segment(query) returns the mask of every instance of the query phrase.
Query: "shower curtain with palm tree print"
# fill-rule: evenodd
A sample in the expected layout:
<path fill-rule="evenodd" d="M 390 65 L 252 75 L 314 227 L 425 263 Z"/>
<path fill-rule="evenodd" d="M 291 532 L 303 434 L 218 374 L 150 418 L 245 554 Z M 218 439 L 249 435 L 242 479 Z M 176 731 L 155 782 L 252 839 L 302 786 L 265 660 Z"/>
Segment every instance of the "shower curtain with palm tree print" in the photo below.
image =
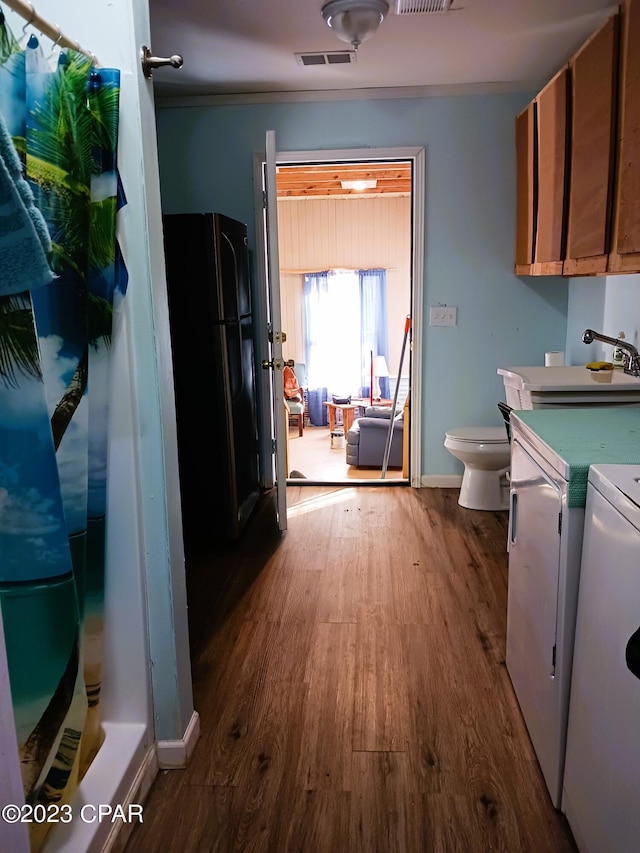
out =
<path fill-rule="evenodd" d="M 26 802 L 33 804 L 66 803 L 100 745 L 99 699 L 101 675 L 106 499 L 108 373 L 113 307 L 126 290 L 126 274 L 116 241 L 116 213 L 123 200 L 118 190 L 116 155 L 119 102 L 119 71 L 93 67 L 86 56 L 72 51 L 60 52 L 54 68 L 33 35 L 23 51 L 5 26 L 0 25 L 0 422 L 0 596 L 7 649 L 8 664 Z M 47 828 L 33 824 L 32 849 L 39 849 Z"/>

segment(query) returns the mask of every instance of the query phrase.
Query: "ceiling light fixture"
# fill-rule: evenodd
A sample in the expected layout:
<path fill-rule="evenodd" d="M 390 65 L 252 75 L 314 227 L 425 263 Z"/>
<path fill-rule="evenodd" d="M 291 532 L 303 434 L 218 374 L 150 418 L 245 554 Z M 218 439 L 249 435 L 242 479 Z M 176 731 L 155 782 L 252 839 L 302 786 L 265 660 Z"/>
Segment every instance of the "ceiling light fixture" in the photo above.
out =
<path fill-rule="evenodd" d="M 389 9 L 388 3 L 383 0 L 330 0 L 322 8 L 322 15 L 329 27 L 333 29 L 339 39 L 351 44 L 355 50 L 365 41 L 374 35 Z"/>
<path fill-rule="evenodd" d="M 367 189 L 375 189 L 377 186 L 377 182 L 376 178 L 371 180 L 341 180 L 341 187 L 346 190 L 363 191 Z"/>

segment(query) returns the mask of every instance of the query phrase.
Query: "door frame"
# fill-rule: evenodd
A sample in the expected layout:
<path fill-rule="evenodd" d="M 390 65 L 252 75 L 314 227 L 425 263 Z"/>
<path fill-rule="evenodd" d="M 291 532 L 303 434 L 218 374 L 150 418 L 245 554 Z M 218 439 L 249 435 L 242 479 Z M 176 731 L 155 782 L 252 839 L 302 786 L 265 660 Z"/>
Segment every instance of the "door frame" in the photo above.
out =
<path fill-rule="evenodd" d="M 269 289 L 263 288 L 270 311 L 269 316 L 261 318 L 258 327 L 264 330 L 269 329 L 268 339 L 269 355 L 268 360 L 269 368 L 263 371 L 270 379 L 270 409 L 273 425 L 272 466 L 275 476 L 275 492 L 278 529 L 283 533 L 287 528 L 287 477 L 288 419 L 285 414 L 285 403 L 283 389 L 283 372 L 282 345 L 285 335 L 280 333 L 282 329 L 277 197 L 276 130 L 267 130 L 265 138 L 266 156 L 264 186 L 263 232 L 265 236 L 265 264 L 268 271 L 267 280 Z M 268 319 L 268 324 L 262 321 Z"/>
<path fill-rule="evenodd" d="M 420 487 L 422 471 L 422 404 L 424 288 L 425 171 L 426 153 L 424 146 L 415 147 L 276 151 L 276 162 L 283 164 L 348 162 L 390 160 L 412 160 L 412 203 L 411 324 L 410 371 L 411 381 L 410 408 L 410 457 L 409 482 L 412 487 Z M 266 251 L 263 211 L 264 200 L 263 187 L 264 152 L 258 152 L 253 155 L 254 202 L 256 229 L 257 308 L 260 319 L 267 316 L 267 276 L 265 263 Z M 260 442 L 261 466 L 265 479 L 264 485 L 268 487 L 273 485 L 268 476 L 272 468 L 271 426 L 268 407 L 262 404 L 260 416 Z M 267 357 L 266 328 L 259 328 L 257 339 L 260 359 Z M 263 376 L 262 398 L 265 393 Z"/>

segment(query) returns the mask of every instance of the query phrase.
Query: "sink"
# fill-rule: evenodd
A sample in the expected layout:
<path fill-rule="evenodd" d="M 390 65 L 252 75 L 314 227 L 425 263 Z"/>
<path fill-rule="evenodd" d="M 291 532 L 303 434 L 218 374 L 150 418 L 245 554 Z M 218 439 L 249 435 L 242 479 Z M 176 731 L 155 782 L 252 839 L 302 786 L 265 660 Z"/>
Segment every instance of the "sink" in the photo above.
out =
<path fill-rule="evenodd" d="M 555 367 L 533 366 L 499 367 L 497 373 L 503 377 L 507 404 L 515 409 L 529 409 L 551 406 L 628 405 L 640 405 L 640 378 L 627 374 L 621 369 L 613 369 L 610 381 L 602 382 L 594 381 L 592 374 L 585 366 L 561 366 Z"/>

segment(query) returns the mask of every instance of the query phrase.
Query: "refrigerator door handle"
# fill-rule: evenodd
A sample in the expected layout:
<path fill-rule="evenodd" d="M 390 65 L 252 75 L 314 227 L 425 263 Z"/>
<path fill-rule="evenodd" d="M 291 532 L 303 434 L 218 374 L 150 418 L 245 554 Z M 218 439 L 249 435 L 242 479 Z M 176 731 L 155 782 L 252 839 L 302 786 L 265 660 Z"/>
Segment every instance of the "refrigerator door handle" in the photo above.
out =
<path fill-rule="evenodd" d="M 222 328 L 228 365 L 229 387 L 229 397 L 232 404 L 236 402 L 243 393 L 245 379 L 243 367 L 243 344 L 242 327 L 241 323 L 234 323 L 230 324 L 226 324 Z"/>
<path fill-rule="evenodd" d="M 240 281 L 237 254 L 234 246 L 232 242 L 225 232 L 221 230 L 221 236 L 226 242 L 231 253 L 234 273 L 234 280 L 237 284 Z M 239 321 L 241 316 L 239 298 L 239 289 L 237 285 L 233 291 L 235 299 L 235 319 Z M 225 308 L 225 316 L 229 316 L 228 315 Z"/>

